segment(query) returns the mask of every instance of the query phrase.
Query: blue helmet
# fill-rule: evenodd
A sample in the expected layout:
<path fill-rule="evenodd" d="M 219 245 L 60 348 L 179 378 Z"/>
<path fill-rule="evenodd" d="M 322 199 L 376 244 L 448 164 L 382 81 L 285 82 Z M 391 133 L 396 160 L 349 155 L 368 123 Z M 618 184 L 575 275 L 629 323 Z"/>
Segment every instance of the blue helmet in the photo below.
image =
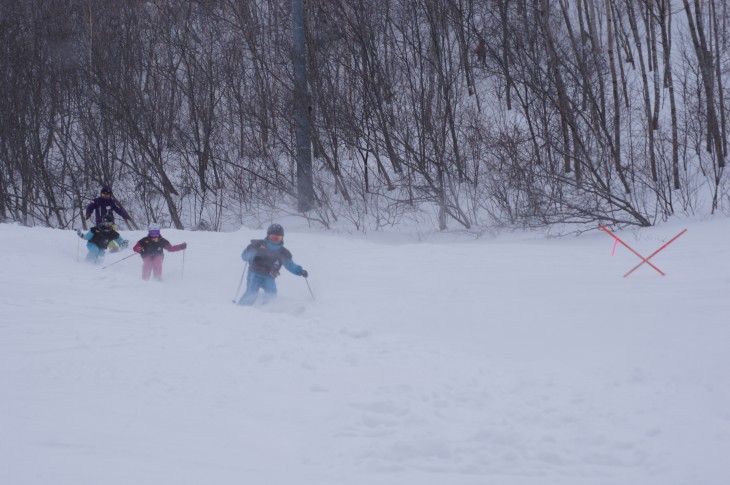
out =
<path fill-rule="evenodd" d="M 284 230 L 282 226 L 280 224 L 274 223 L 269 226 L 267 230 L 267 236 L 272 234 L 284 236 Z"/>
<path fill-rule="evenodd" d="M 112 194 L 112 189 L 111 185 L 103 185 L 101 188 L 101 194 Z"/>

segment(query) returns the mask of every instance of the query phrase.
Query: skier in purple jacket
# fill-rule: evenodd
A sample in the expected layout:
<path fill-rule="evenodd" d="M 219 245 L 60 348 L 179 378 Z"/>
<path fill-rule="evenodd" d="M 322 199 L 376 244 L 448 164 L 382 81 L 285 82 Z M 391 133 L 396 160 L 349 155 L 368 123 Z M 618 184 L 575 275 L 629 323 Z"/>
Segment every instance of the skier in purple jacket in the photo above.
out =
<path fill-rule="evenodd" d="M 85 219 L 89 220 L 93 212 L 95 216 L 95 225 L 100 226 L 104 217 L 108 215 L 111 216 L 113 221 L 115 212 L 119 215 L 126 221 L 130 221 L 130 216 L 117 200 L 113 198 L 112 188 L 108 184 L 101 187 L 101 193 L 100 197 L 95 198 L 91 203 L 87 205 L 85 213 Z"/>

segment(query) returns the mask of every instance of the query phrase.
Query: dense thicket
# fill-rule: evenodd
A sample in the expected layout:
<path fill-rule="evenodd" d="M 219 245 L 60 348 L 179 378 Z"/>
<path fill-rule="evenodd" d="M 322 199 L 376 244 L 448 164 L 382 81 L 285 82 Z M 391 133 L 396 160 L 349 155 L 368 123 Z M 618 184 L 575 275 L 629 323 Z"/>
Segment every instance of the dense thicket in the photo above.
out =
<path fill-rule="evenodd" d="M 729 8 L 725 0 L 307 0 L 305 7 L 308 87 L 316 206 L 303 215 L 327 227 L 337 222 L 365 230 L 415 220 L 438 227 L 482 229 L 491 225 L 544 225 L 560 222 L 604 222 L 647 225 L 676 213 L 716 212 L 730 207 L 724 170 L 727 150 Z M 141 223 L 156 220 L 179 227 L 215 229 L 297 206 L 291 0 L 119 0 L 0 0 L 0 219 L 69 228 L 102 183 L 113 183 L 116 195 Z"/>

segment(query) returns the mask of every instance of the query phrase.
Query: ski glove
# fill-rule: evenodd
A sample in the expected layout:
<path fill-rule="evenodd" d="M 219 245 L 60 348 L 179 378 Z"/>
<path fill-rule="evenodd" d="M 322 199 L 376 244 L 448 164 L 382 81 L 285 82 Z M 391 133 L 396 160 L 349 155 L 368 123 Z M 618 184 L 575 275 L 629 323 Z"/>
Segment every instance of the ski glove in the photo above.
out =
<path fill-rule="evenodd" d="M 305 278 L 309 277 L 308 276 L 308 272 L 305 270 L 303 268 L 300 274 L 300 276 L 304 277 Z"/>
<path fill-rule="evenodd" d="M 188 243 L 184 242 L 179 245 L 179 247 L 183 250 L 185 250 L 187 248 L 187 244 Z"/>
<path fill-rule="evenodd" d="M 127 248 L 128 246 L 129 241 L 127 240 L 123 240 L 120 245 L 120 248 L 123 249 Z"/>
<path fill-rule="evenodd" d="M 81 238 L 83 238 L 83 233 L 80 229 L 76 229 L 76 231 L 77 235 Z"/>

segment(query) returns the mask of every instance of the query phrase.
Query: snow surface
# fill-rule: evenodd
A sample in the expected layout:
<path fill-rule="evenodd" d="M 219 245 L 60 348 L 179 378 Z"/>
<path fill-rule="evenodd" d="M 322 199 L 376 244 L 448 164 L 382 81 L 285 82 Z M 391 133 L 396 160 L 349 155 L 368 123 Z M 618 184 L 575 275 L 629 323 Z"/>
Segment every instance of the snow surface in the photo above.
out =
<path fill-rule="evenodd" d="M 645 264 L 627 279 L 621 276 L 640 260 L 613 240 L 603 232 L 551 239 L 521 233 L 471 240 L 463 236 L 435 236 L 422 241 L 384 234 L 356 236 L 287 228 L 286 245 L 309 272 L 314 301 L 304 280 L 285 271 L 279 279 L 279 298 L 271 308 L 232 305 L 243 269 L 240 252 L 250 239 L 262 237 L 262 230 L 246 228 L 230 233 L 162 231 L 173 244 L 188 241 L 188 251 L 166 254 L 164 283 L 142 281 L 138 256 L 104 269 L 83 263 L 85 249 L 71 231 L 0 224 L 0 483 L 6 485 L 259 485 L 727 485 L 730 481 L 730 219 L 719 219 L 616 232 L 644 256 L 650 254 L 686 226 L 689 231 L 651 260 L 668 275 L 663 277 Z M 133 244 L 144 232 L 122 231 Z M 131 253 L 108 254 L 106 265 Z"/>

